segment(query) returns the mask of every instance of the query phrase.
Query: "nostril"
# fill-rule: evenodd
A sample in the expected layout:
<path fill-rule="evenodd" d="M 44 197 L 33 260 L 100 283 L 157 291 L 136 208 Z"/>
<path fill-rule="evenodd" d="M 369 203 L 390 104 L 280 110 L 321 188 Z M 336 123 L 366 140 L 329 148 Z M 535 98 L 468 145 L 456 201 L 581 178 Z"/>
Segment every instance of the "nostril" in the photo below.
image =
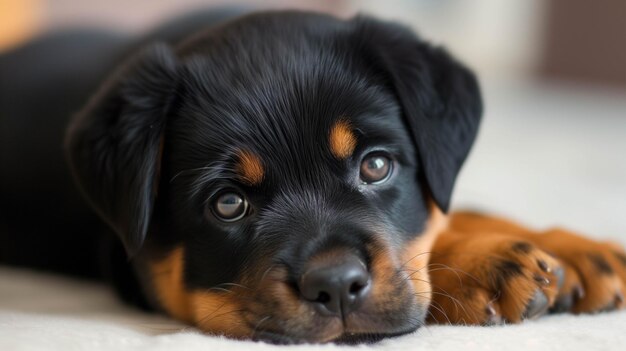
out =
<path fill-rule="evenodd" d="M 330 302 L 331 298 L 330 294 L 324 291 L 321 291 L 315 301 L 318 302 L 319 302 L 324 304 Z"/>
<path fill-rule="evenodd" d="M 356 295 L 364 289 L 366 285 L 359 282 L 354 282 L 350 285 L 349 292 L 352 295 Z"/>

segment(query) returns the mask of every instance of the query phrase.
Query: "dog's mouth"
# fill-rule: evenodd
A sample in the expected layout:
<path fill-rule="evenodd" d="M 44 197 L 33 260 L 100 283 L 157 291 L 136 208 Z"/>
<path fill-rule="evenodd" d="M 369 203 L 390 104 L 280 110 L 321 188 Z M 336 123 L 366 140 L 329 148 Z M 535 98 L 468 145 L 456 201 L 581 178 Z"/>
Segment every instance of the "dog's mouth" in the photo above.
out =
<path fill-rule="evenodd" d="M 417 299 L 412 297 L 411 290 L 407 288 L 389 291 L 395 298 L 388 296 L 373 298 L 365 301 L 360 309 L 346 315 L 330 316 L 319 313 L 310 303 L 286 299 L 281 301 L 287 306 L 291 303 L 296 303 L 299 314 L 285 313 L 282 308 L 278 308 L 259 320 L 255 318 L 248 319 L 252 339 L 273 344 L 298 344 L 307 343 L 314 344 L 331 343 L 352 345 L 375 343 L 387 338 L 395 337 L 414 332 L 423 324 L 427 307 Z"/>
<path fill-rule="evenodd" d="M 416 330 L 424 320 L 429 301 L 427 297 L 421 298 L 419 293 L 428 288 L 427 284 L 423 287 L 414 285 L 408 274 L 400 269 L 391 268 L 385 260 L 385 264 L 379 263 L 370 266 L 368 279 L 359 282 L 364 283 L 355 287 L 354 284 L 341 284 L 342 294 L 332 293 L 332 285 L 322 284 L 314 286 L 323 288 L 317 299 L 310 299 L 305 284 L 301 283 L 299 289 L 288 283 L 285 269 L 278 268 L 268 273 L 267 278 L 249 301 L 253 301 L 243 308 L 249 311 L 241 315 L 248 325 L 252 339 L 277 344 L 322 343 L 355 344 L 374 343 L 384 339 L 410 333 Z M 342 273 L 339 269 L 346 262 L 345 258 L 341 264 L 335 264 L 330 271 L 332 278 Z M 360 277 L 358 269 L 351 271 L 350 278 Z M 305 277 L 305 281 L 318 273 L 314 271 Z M 334 298 L 337 305 L 331 304 Z M 312 291 L 318 292 L 319 288 Z"/>

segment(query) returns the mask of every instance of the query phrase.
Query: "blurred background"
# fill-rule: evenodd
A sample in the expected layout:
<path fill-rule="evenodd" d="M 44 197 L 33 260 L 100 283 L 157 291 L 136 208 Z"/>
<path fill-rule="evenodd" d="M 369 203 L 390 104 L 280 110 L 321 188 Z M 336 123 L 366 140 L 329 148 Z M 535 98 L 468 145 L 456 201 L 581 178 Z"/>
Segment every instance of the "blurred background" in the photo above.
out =
<path fill-rule="evenodd" d="M 275 9 L 294 8 L 321 11 L 348 18 L 357 13 L 365 13 L 400 21 L 410 25 L 432 41 L 446 45 L 483 75 L 522 75 L 626 89 L 626 2 L 622 0 L 510 0 L 506 1 L 492 0 L 301 0 L 229 1 L 207 0 L 88 0 L 0 0 L 0 50 L 5 50 L 43 32 L 68 27 L 101 27 L 132 33 L 140 33 L 176 16 L 208 7 L 236 6 L 253 9 Z"/>
<path fill-rule="evenodd" d="M 138 35 L 172 17 L 201 8 L 235 5 L 249 9 L 294 8 L 321 11 L 347 18 L 359 12 L 406 23 L 432 42 L 443 45 L 477 72 L 482 81 L 486 110 L 484 122 L 477 144 L 460 178 L 455 196 L 457 207 L 472 207 L 506 215 L 536 226 L 564 225 L 599 237 L 606 237 L 626 243 L 626 0 L 390 0 L 386 1 L 366 0 L 231 1 L 167 0 L 0 0 L 0 53 L 15 47 L 41 33 L 69 27 L 101 27 Z"/>

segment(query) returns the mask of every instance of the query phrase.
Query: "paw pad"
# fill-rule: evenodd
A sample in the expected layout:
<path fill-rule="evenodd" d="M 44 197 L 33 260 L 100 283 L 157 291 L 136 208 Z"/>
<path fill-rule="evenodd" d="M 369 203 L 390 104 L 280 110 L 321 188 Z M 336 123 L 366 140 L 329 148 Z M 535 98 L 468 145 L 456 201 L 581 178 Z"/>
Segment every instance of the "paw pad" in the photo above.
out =
<path fill-rule="evenodd" d="M 535 292 L 532 298 L 528 304 L 524 313 L 522 317 L 524 319 L 533 319 L 538 317 L 546 313 L 548 309 L 549 305 L 549 301 L 546 295 L 539 289 L 535 291 Z"/>

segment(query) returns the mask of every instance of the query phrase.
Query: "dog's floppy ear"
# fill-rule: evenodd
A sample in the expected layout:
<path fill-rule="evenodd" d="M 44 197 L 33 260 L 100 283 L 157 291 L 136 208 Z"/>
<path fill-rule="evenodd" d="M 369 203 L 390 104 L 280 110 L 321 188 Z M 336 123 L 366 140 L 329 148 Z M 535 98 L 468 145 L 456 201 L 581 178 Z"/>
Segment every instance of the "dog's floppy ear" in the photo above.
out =
<path fill-rule="evenodd" d="M 448 210 L 455 180 L 476 136 L 482 113 L 482 104 L 478 82 L 472 72 L 455 60 L 444 50 L 421 41 L 413 32 L 404 27 L 363 17 L 355 18 L 356 32 L 363 54 L 378 70 L 383 72 L 401 104 L 406 124 L 409 128 L 416 146 L 422 171 L 434 200 L 443 211 Z"/>
<path fill-rule="evenodd" d="M 114 230 L 120 237 L 129 255 L 133 255 L 143 244 L 150 220 L 156 195 L 163 134 L 168 108 L 173 98 L 176 81 L 176 58 L 165 44 L 154 44 L 141 52 L 120 69 L 108 80 L 75 117 L 66 134 L 65 146 L 68 160 L 80 189 L 96 211 Z"/>

